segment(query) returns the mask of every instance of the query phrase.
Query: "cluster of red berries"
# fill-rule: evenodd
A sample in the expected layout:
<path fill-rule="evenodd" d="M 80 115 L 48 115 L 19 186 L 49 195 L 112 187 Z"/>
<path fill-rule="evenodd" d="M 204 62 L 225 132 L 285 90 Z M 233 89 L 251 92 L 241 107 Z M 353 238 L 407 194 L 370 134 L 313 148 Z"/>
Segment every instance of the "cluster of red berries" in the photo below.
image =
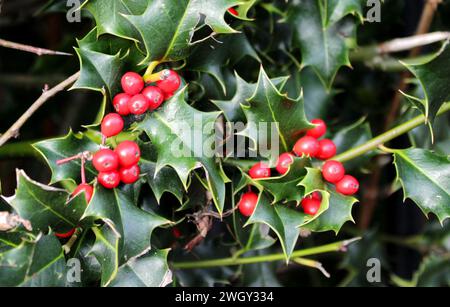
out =
<path fill-rule="evenodd" d="M 279 174 L 283 175 L 287 173 L 291 164 L 294 162 L 294 155 L 301 157 L 305 156 L 322 160 L 327 160 L 322 167 L 322 175 L 325 180 L 336 185 L 336 191 L 344 195 L 354 195 L 359 190 L 359 183 L 355 177 L 345 174 L 345 169 L 341 162 L 329 160 L 336 155 L 337 149 L 333 141 L 329 139 L 318 140 L 326 134 L 327 127 L 324 121 L 320 119 L 315 119 L 311 122 L 316 126 L 307 131 L 305 136 L 301 137 L 294 146 L 293 153 L 284 153 L 279 156 L 276 165 L 276 169 Z M 319 192 L 314 192 L 303 199 L 301 203 L 303 209 L 306 214 L 313 215 L 317 213 L 321 205 L 322 197 Z M 240 212 L 245 216 L 251 216 L 257 203 L 258 197 L 254 192 L 249 191 L 243 195 L 239 203 Z M 259 179 L 270 178 L 272 172 L 270 167 L 265 162 L 257 162 L 249 171 L 249 176 L 253 179 Z"/>
<path fill-rule="evenodd" d="M 126 116 L 131 114 L 136 115 L 141 115 L 148 111 L 152 111 L 156 109 L 166 100 L 172 97 L 179 88 L 181 84 L 181 77 L 173 70 L 166 69 L 150 77 L 150 82 L 156 80 L 155 85 L 146 86 L 143 78 L 138 74 L 134 72 L 128 72 L 124 74 L 121 80 L 122 88 L 124 92 L 115 96 L 113 100 L 113 105 L 116 111 L 119 115 Z"/>

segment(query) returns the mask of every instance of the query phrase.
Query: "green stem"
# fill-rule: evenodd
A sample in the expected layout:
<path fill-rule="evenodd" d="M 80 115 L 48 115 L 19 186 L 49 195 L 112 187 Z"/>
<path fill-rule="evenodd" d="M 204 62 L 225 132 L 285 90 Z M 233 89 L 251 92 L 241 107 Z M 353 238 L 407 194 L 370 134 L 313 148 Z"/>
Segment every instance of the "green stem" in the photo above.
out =
<path fill-rule="evenodd" d="M 231 266 L 266 262 L 281 261 L 286 259 L 285 254 L 281 253 L 275 254 L 238 258 L 232 257 L 219 259 L 188 262 L 175 262 L 171 264 L 174 269 L 189 269 L 206 268 L 222 266 Z M 345 250 L 347 246 L 356 241 L 360 240 L 360 238 L 354 238 L 354 239 L 332 243 L 327 245 L 319 246 L 307 249 L 294 251 L 291 256 L 292 259 L 297 258 L 314 255 Z"/>
<path fill-rule="evenodd" d="M 332 159 L 342 162 L 345 162 L 351 160 L 364 154 L 370 151 L 377 149 L 377 147 L 402 135 L 417 127 L 422 125 L 426 123 L 426 119 L 424 115 L 420 115 L 376 137 L 372 139 L 366 143 L 342 153 Z M 450 102 L 447 102 L 442 106 L 437 115 L 441 115 L 449 111 L 450 111 Z"/>

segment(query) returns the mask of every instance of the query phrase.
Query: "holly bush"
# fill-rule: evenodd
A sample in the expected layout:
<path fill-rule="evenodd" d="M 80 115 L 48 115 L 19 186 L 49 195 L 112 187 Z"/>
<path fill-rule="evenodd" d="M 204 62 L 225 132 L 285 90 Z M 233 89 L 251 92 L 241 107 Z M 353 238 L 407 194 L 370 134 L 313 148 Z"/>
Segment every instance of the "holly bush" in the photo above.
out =
<path fill-rule="evenodd" d="M 1 198 L 0 286 L 179 286 L 317 284 L 324 276 L 300 275 L 302 279 L 290 278 L 290 268 L 307 267 L 328 273 L 315 258 L 318 254 L 348 252 L 325 262 L 333 266 L 340 262 L 349 275 L 333 268 L 333 284 L 363 285 L 367 258 L 378 258 L 389 272 L 379 240 L 422 248 L 434 245 L 410 281 L 393 274 L 379 283 L 402 285 L 448 284 L 448 222 L 450 211 L 450 173 L 448 123 L 450 88 L 450 48 L 443 31 L 431 36 L 383 42 L 401 35 L 393 30 L 400 22 L 389 15 L 404 9 L 405 1 L 386 1 L 381 12 L 382 23 L 370 23 L 365 0 L 309 0 L 289 1 L 241 0 L 87 0 L 82 3 L 83 24 L 89 27 L 73 46 L 80 66 L 68 95 L 91 92 L 86 112 L 80 111 L 81 124 L 56 137 L 35 141 L 27 151 L 42 158 L 52 173 L 49 181 L 40 184 L 23 170 L 17 169 L 15 195 Z M 387 196 L 402 192 L 404 201 L 413 202 L 432 221 L 416 241 L 383 237 L 378 229 L 354 228 L 354 213 L 366 210 L 374 187 Z M 60 1 L 49 1 L 39 14 L 48 14 L 64 8 Z M 434 30 L 445 31 L 449 26 L 444 18 L 433 24 Z M 399 102 L 391 120 L 388 116 L 393 95 Z M 449 12 L 445 2 L 437 12 Z M 5 151 L 20 142 L 0 146 Z M 422 45 L 430 43 L 421 53 L 417 52 Z M 63 60 L 78 64 L 75 57 Z M 47 63 L 47 70 L 59 68 Z"/>

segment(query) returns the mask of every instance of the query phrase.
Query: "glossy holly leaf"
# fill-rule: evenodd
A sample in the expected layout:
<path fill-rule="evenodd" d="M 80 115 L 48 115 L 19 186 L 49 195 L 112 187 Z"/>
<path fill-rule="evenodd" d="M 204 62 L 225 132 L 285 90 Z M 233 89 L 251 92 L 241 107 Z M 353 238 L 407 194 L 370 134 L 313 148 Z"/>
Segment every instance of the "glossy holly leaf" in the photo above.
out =
<path fill-rule="evenodd" d="M 342 195 L 333 190 L 329 189 L 326 192 L 330 194 L 329 201 L 329 208 L 325 211 L 316 219 L 304 226 L 304 228 L 308 229 L 314 232 L 318 232 L 333 231 L 338 234 L 343 225 L 348 221 L 354 222 L 352 215 L 352 211 L 353 205 L 358 201 L 355 198 Z"/>
<path fill-rule="evenodd" d="M 148 144 L 140 144 L 141 152 L 141 158 L 140 163 L 141 173 L 145 175 L 146 180 L 150 186 L 154 194 L 157 201 L 159 202 L 164 192 L 172 193 L 182 204 L 184 188 L 182 183 L 179 179 L 174 169 L 166 166 L 156 173 L 157 163 L 157 152 L 155 147 L 148 143 Z"/>
<path fill-rule="evenodd" d="M 41 184 L 32 180 L 21 170 L 17 170 L 17 187 L 15 196 L 11 199 L 10 204 L 23 219 L 30 220 L 34 233 L 43 232 L 47 232 L 49 227 L 58 232 L 66 232 L 77 226 L 87 206 L 85 197 L 81 194 L 76 197 L 71 199 L 69 193 L 65 190 L 55 188 Z"/>
<path fill-rule="evenodd" d="M 120 237 L 119 246 L 119 262 L 122 263 L 145 252 L 150 249 L 150 238 L 154 229 L 171 222 L 155 214 L 143 210 L 137 207 L 134 203 L 135 199 L 133 195 L 134 191 L 129 189 L 117 189 L 109 190 L 104 188 L 99 185 L 96 185 L 93 197 L 83 217 L 86 223 L 93 220 L 101 219 L 109 223 L 114 232 Z"/>
<path fill-rule="evenodd" d="M 257 84 L 256 89 L 252 97 L 248 99 L 248 105 L 241 105 L 247 120 L 247 127 L 239 134 L 250 138 L 260 150 L 269 149 L 268 157 L 264 157 L 275 163 L 279 153 L 274 154 L 275 149 L 278 145 L 280 151 L 287 152 L 291 151 L 301 132 L 313 127 L 306 118 L 304 111 L 304 104 L 302 99 L 292 100 L 286 95 L 281 93 L 271 81 L 262 67 L 261 68 Z"/>
<path fill-rule="evenodd" d="M 202 44 L 192 50 L 191 54 L 187 60 L 188 65 L 186 69 L 209 74 L 221 85 L 224 94 L 227 94 L 227 89 L 224 79 L 225 81 L 224 69 L 229 69 L 245 57 L 252 58 L 260 63 L 259 57 L 244 33 L 218 37 L 218 40 L 208 44 Z"/>
<path fill-rule="evenodd" d="M 209 26 L 213 32 L 218 34 L 237 33 L 224 21 L 224 15 L 229 8 L 238 4 L 239 0 L 218 0 L 213 2 L 205 0 L 155 0 L 149 2 L 145 12 L 139 15 L 124 15 L 137 30 L 141 36 L 148 56 L 144 62 L 155 61 L 165 62 L 183 60 L 189 55 L 189 50 L 193 43 L 193 36 L 203 15 L 205 25 Z"/>
<path fill-rule="evenodd" d="M 445 43 L 441 50 L 432 58 L 421 63 L 409 64 L 403 63 L 419 80 L 424 92 L 424 99 L 404 94 L 409 101 L 421 111 L 430 122 L 433 122 L 436 115 L 443 103 L 447 102 L 450 98 L 450 92 L 448 89 L 448 85 L 450 81 L 450 68 L 448 64 L 450 60 L 450 43 Z"/>
<path fill-rule="evenodd" d="M 235 7 L 236 11 L 238 12 L 238 16 L 233 16 L 239 19 L 248 20 L 253 20 L 248 17 L 248 14 L 251 9 L 258 1 L 259 0 L 244 0 L 238 5 L 240 6 Z"/>
<path fill-rule="evenodd" d="M 208 188 L 212 195 L 214 203 L 220 214 L 223 210 L 225 199 L 225 183 L 229 181 L 222 169 L 220 164 L 216 162 L 213 148 L 215 139 L 214 134 L 214 124 L 220 112 L 201 112 L 188 105 L 185 101 L 186 88 L 177 93 L 173 98 L 168 101 L 156 112 L 151 113 L 141 122 L 136 125 L 137 129 L 145 131 L 150 138 L 157 149 L 158 157 L 155 173 L 158 174 L 164 167 L 169 166 L 175 170 L 186 189 L 190 173 L 195 169 L 199 168 L 203 168 L 207 177 Z"/>
<path fill-rule="evenodd" d="M 0 286 L 5 287 L 15 287 L 19 286 L 26 287 L 62 287 L 65 285 L 66 271 L 66 263 L 61 245 L 55 236 L 52 234 L 48 236 L 39 236 L 34 240 L 29 240 L 23 241 L 16 247 L 5 252 L 0 252 L 0 266 L 1 270 L 0 279 Z"/>
<path fill-rule="evenodd" d="M 421 149 L 408 149 L 404 150 L 394 150 L 394 162 L 397 172 L 397 177 L 403 187 L 404 193 L 404 198 L 411 198 L 427 216 L 430 212 L 435 214 L 441 223 L 450 216 L 450 179 L 450 161 L 448 157 L 436 155 L 430 151 Z"/>
<path fill-rule="evenodd" d="M 294 27 L 294 45 L 301 49 L 302 57 L 302 66 L 311 66 L 327 88 L 330 89 L 336 74 L 342 66 L 350 66 L 349 55 L 349 48 L 346 41 L 350 39 L 355 39 L 355 20 L 344 19 L 345 16 L 351 13 L 356 14 L 361 16 L 361 4 L 356 0 L 305 0 L 292 3 L 288 11 L 287 22 Z"/>
<path fill-rule="evenodd" d="M 117 276 L 109 286 L 112 287 L 164 287 L 172 282 L 172 273 L 169 268 L 167 262 L 167 257 L 170 250 L 156 250 L 150 252 L 147 254 L 135 259 L 131 259 L 119 268 Z"/>
<path fill-rule="evenodd" d="M 0 232 L 0 254 L 5 252 L 8 250 L 19 247 L 19 245 L 23 242 L 21 241 L 27 240 L 29 241 L 33 240 L 34 236 L 27 232 L 23 231 L 3 232 L 4 231 Z"/>
<path fill-rule="evenodd" d="M 99 145 L 89 139 L 81 133 L 75 133 L 71 131 L 64 137 L 46 140 L 33 144 L 33 147 L 42 155 L 52 171 L 51 184 L 65 180 L 71 180 L 74 182 L 80 182 L 81 178 L 81 159 L 76 159 L 68 163 L 60 165 L 56 165 L 58 160 L 69 158 L 86 151 L 91 152 L 95 152 L 99 150 Z M 97 171 L 93 168 L 92 163 L 86 163 L 85 166 L 86 177 L 88 182 L 92 181 L 97 175 Z"/>
<path fill-rule="evenodd" d="M 236 92 L 231 100 L 211 100 L 223 113 L 226 119 L 231 123 L 244 122 L 246 118 L 241 106 L 242 105 L 248 105 L 247 100 L 252 97 L 257 87 L 257 83 L 248 83 L 243 79 L 235 72 L 236 84 Z M 281 77 L 279 78 L 275 78 L 271 80 L 275 87 L 281 92 L 289 77 Z"/>

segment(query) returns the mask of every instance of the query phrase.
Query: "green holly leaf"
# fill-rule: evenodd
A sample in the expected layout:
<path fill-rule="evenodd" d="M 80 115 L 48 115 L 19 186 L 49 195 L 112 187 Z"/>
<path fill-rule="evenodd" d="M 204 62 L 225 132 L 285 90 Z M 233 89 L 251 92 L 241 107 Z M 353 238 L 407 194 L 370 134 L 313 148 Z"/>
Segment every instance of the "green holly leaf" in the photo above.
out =
<path fill-rule="evenodd" d="M 177 174 L 173 168 L 165 167 L 156 173 L 157 163 L 157 152 L 155 147 L 150 144 L 140 144 L 141 152 L 141 158 L 140 163 L 141 173 L 145 175 L 146 180 L 150 186 L 158 203 L 165 191 L 174 195 L 182 204 L 184 188 L 182 182 L 178 178 Z"/>
<path fill-rule="evenodd" d="M 19 247 L 20 244 L 25 240 L 31 240 L 35 237 L 33 235 L 27 232 L 21 231 L 14 231 L 12 232 L 0 232 L 0 254 L 5 252 L 11 249 Z"/>
<path fill-rule="evenodd" d="M 17 187 L 15 196 L 10 199 L 10 204 L 18 213 L 21 217 L 30 221 L 32 225 L 34 233 L 43 232 L 47 232 L 49 227 L 58 232 L 64 233 L 77 226 L 87 206 L 85 197 L 81 194 L 71 200 L 70 194 L 65 190 L 55 188 L 41 184 L 32 180 L 21 170 L 17 170 Z"/>
<path fill-rule="evenodd" d="M 287 22 L 294 27 L 294 45 L 300 47 L 302 55 L 302 66 L 311 66 L 319 77 L 328 90 L 330 89 L 338 70 L 343 66 L 350 66 L 349 53 L 349 48 L 346 41 L 350 39 L 355 40 L 355 21 L 342 18 L 351 13 L 361 16 L 361 4 L 356 0 L 304 0 L 293 3 L 288 10 Z"/>
<path fill-rule="evenodd" d="M 145 131 L 150 138 L 157 149 L 158 157 L 155 173 L 157 174 L 166 166 L 172 167 L 178 175 L 186 189 L 190 173 L 195 169 L 200 168 L 204 168 L 207 178 L 208 188 L 212 195 L 215 206 L 220 213 L 223 211 L 225 199 L 225 183 L 229 181 L 222 169 L 220 164 L 216 162 L 212 148 L 214 144 L 214 124 L 220 112 L 201 112 L 193 108 L 184 101 L 186 88 L 176 94 L 173 98 L 169 100 L 156 112 L 151 113 L 140 123 L 136 124 L 137 129 Z M 205 147 L 211 151 L 210 155 L 204 152 Z"/>
<path fill-rule="evenodd" d="M 117 276 L 109 286 L 112 287 L 164 287 L 172 282 L 172 273 L 169 268 L 167 262 L 167 257 L 170 250 L 154 250 L 145 255 L 135 259 L 131 259 L 126 263 L 120 267 Z"/>
<path fill-rule="evenodd" d="M 405 198 L 411 198 L 427 216 L 430 212 L 435 214 L 441 223 L 450 216 L 450 179 L 450 162 L 449 157 L 436 155 L 430 151 L 421 149 L 407 149 L 405 150 L 396 150 L 393 152 L 394 156 L 394 162 L 397 172 L 397 177 L 403 187 Z"/>
<path fill-rule="evenodd" d="M 419 81 L 423 89 L 425 98 L 416 97 L 404 94 L 412 104 L 418 108 L 425 116 L 428 121 L 433 122 L 441 106 L 450 99 L 450 92 L 447 87 L 450 81 L 450 68 L 448 64 L 450 60 L 450 44 L 447 42 L 435 56 L 430 59 L 427 59 L 425 62 L 410 64 L 403 63 L 414 75 Z"/>
<path fill-rule="evenodd" d="M 212 2 L 205 0 L 155 0 L 148 3 L 146 10 L 141 15 L 124 15 L 137 30 L 141 36 L 147 53 L 145 62 L 154 61 L 166 62 L 184 60 L 189 54 L 189 50 L 194 42 L 193 37 L 200 20 L 203 15 L 204 19 L 204 24 L 208 25 L 214 33 L 220 34 L 233 33 L 237 33 L 224 21 L 224 15 L 229 8 L 238 4 L 239 0 L 220 0 Z"/>
<path fill-rule="evenodd" d="M 262 67 L 261 68 L 257 84 L 256 89 L 252 97 L 248 99 L 248 105 L 241 105 L 247 120 L 247 127 L 239 134 L 250 138 L 255 143 L 257 148 L 270 149 L 278 145 L 281 151 L 286 152 L 291 151 L 301 132 L 313 127 L 306 118 L 304 111 L 304 104 L 302 99 L 292 100 L 286 95 L 281 93 L 271 81 Z M 274 154 L 272 149 L 267 154 L 272 163 L 275 163 L 279 153 Z M 260 123 L 266 123 L 266 127 L 260 125 Z M 272 139 L 276 142 L 272 145 Z M 275 124 L 275 128 L 270 126 Z M 267 137 L 260 137 L 263 135 Z"/>
<path fill-rule="evenodd" d="M 171 222 L 155 214 L 142 210 L 135 205 L 134 191 L 129 189 L 117 189 L 109 190 L 104 188 L 99 185 L 96 185 L 93 197 L 83 217 L 85 223 L 99 219 L 106 221 L 120 239 L 119 244 L 119 262 L 122 263 L 145 252 L 150 249 L 150 238 L 154 229 Z"/>
<path fill-rule="evenodd" d="M 39 236 L 34 240 L 24 240 L 17 246 L 5 252 L 0 252 L 0 266 L 1 270 L 0 279 L 0 286 L 5 287 L 14 287 L 18 286 L 27 287 L 62 287 L 65 285 L 66 271 L 66 265 L 62 248 L 57 238 L 52 234 L 48 236 Z"/>
<path fill-rule="evenodd" d="M 74 133 L 71 131 L 65 136 L 60 138 L 50 139 L 33 144 L 33 147 L 42 155 L 52 171 L 51 184 L 65 180 L 70 180 L 74 182 L 80 182 L 81 178 L 81 159 L 77 159 L 61 165 L 57 165 L 57 161 L 71 157 L 86 151 L 94 153 L 100 149 L 99 144 L 97 144 L 85 136 L 81 133 Z M 86 178 L 88 182 L 92 181 L 97 175 L 97 171 L 93 168 L 92 163 L 86 163 L 85 168 Z"/>

